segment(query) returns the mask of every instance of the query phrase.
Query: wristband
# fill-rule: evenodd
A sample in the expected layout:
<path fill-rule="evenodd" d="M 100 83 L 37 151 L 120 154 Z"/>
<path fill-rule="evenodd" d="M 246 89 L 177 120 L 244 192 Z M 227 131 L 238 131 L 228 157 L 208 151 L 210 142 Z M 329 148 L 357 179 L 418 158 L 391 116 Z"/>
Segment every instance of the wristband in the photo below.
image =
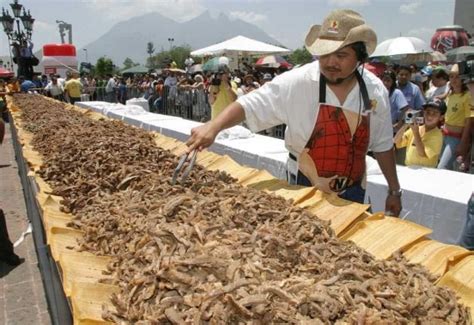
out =
<path fill-rule="evenodd" d="M 397 189 L 399 190 L 388 190 L 387 194 L 389 195 L 387 196 L 392 196 L 401 197 L 403 192 L 401 189 Z"/>

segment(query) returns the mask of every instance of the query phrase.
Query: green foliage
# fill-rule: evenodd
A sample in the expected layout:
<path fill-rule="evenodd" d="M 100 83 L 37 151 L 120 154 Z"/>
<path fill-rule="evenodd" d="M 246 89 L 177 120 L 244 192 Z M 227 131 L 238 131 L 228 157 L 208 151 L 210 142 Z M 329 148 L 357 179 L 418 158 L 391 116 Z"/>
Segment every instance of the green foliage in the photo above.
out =
<path fill-rule="evenodd" d="M 311 62 L 312 62 L 313 59 L 311 53 L 303 46 L 304 47 L 295 50 L 289 57 L 289 62 L 293 64 L 293 65 L 304 64 Z"/>
<path fill-rule="evenodd" d="M 183 46 L 177 46 L 168 51 L 162 51 L 156 55 L 152 56 L 147 59 L 147 66 L 150 68 L 165 68 L 167 64 L 171 63 L 172 61 L 176 62 L 178 68 L 184 69 L 184 62 L 191 52 L 191 48 L 188 44 Z"/>
<path fill-rule="evenodd" d="M 147 45 L 147 52 L 151 58 L 152 54 L 156 51 L 155 50 L 153 42 L 148 42 Z"/>
<path fill-rule="evenodd" d="M 128 57 L 124 60 L 123 65 L 123 70 L 128 69 L 132 67 L 140 65 L 138 64 L 140 63 L 136 63 L 130 58 Z"/>
<path fill-rule="evenodd" d="M 95 66 L 95 74 L 102 77 L 106 76 L 108 74 L 114 74 L 115 70 L 115 66 L 113 62 L 110 58 L 102 57 L 97 60 L 97 62 Z"/>

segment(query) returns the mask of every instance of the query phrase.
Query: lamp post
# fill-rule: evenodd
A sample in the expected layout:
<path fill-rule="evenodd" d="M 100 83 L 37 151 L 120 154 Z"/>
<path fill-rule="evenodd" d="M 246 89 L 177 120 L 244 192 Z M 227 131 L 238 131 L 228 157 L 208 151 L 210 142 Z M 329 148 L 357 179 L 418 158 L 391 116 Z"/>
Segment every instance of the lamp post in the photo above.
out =
<path fill-rule="evenodd" d="M 33 66 L 35 66 L 39 63 L 37 58 L 33 55 L 32 51 L 33 45 L 31 41 L 33 26 L 35 20 L 31 15 L 30 11 L 25 9 L 17 0 L 14 0 L 10 5 L 14 16 L 10 15 L 9 11 L 2 8 L 2 13 L 0 18 L 4 31 L 8 37 L 9 45 L 12 49 L 13 55 L 13 62 L 17 64 L 18 68 L 17 75 L 21 75 L 31 80 L 33 76 Z M 19 24 L 21 20 L 23 27 Z"/>
<path fill-rule="evenodd" d="M 173 45 L 174 39 L 175 38 L 168 38 L 168 42 L 170 43 L 170 50 L 171 50 Z"/>

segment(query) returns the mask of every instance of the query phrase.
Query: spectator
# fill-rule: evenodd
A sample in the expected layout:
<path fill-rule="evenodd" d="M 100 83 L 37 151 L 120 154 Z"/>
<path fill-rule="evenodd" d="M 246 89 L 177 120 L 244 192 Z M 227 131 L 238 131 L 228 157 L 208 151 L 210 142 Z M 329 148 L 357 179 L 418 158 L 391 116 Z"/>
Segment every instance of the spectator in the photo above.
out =
<path fill-rule="evenodd" d="M 115 103 L 116 102 L 116 98 L 115 91 L 116 84 L 115 80 L 111 74 L 109 74 L 107 75 L 108 79 L 107 83 L 105 87 L 106 101 L 111 103 Z"/>
<path fill-rule="evenodd" d="M 48 96 L 58 100 L 64 100 L 63 94 L 64 90 L 62 86 L 58 83 L 58 79 L 54 76 L 53 75 L 50 82 L 46 85 L 45 90 Z"/>
<path fill-rule="evenodd" d="M 127 89 L 126 82 L 123 78 L 119 80 L 118 95 L 118 99 L 119 103 L 126 105 L 127 95 Z"/>
<path fill-rule="evenodd" d="M 402 126 L 405 113 L 409 107 L 407 102 L 403 94 L 400 90 L 396 88 L 396 77 L 395 72 L 388 70 L 382 74 L 382 80 L 384 85 L 387 89 L 389 93 L 390 106 L 391 110 L 391 117 L 392 123 L 394 130 L 395 134 L 400 128 Z"/>
<path fill-rule="evenodd" d="M 447 110 L 445 118 L 445 124 L 443 128 L 443 147 L 442 152 L 438 166 L 439 169 L 445 169 L 454 170 L 454 162 L 458 156 L 463 157 L 467 155 L 470 135 L 470 123 L 471 97 L 466 84 L 463 84 L 459 75 L 459 69 L 458 64 L 454 64 L 449 75 L 450 85 L 450 91 L 447 100 Z"/>
<path fill-rule="evenodd" d="M 15 78 L 11 78 L 9 82 L 8 82 L 6 86 L 7 92 L 15 93 L 19 93 L 21 90 L 21 84 L 18 79 L 14 77 Z"/>
<path fill-rule="evenodd" d="M 261 86 L 262 86 L 266 83 L 272 80 L 273 78 L 271 74 L 269 73 L 265 73 L 261 79 L 261 83 L 260 81 Z"/>
<path fill-rule="evenodd" d="M 21 92 L 27 93 L 36 88 L 36 87 L 35 83 L 30 80 L 24 80 L 26 79 L 22 76 L 21 76 L 17 79 L 19 80 Z"/>
<path fill-rule="evenodd" d="M 446 104 L 441 100 L 435 99 L 424 104 L 423 116 L 424 118 L 424 125 L 419 124 L 415 119 L 412 123 L 403 125 L 397 133 L 394 140 L 397 148 L 406 147 L 406 156 L 405 165 L 410 167 L 414 165 L 435 168 L 438 163 L 438 159 L 441 151 L 443 140 L 442 132 L 438 127 L 442 118 L 446 111 Z"/>
<path fill-rule="evenodd" d="M 90 96 L 90 100 L 96 100 L 96 92 L 97 84 L 96 78 L 93 78 L 90 76 L 87 77 L 88 86 L 87 91 Z"/>
<path fill-rule="evenodd" d="M 235 82 L 231 81 L 230 78 L 229 68 L 224 65 L 220 65 L 218 72 L 213 77 L 211 81 L 211 85 L 209 87 L 209 102 L 211 106 L 211 119 L 216 118 L 226 107 L 237 99 L 237 87 Z"/>
<path fill-rule="evenodd" d="M 405 66 L 400 66 L 398 74 L 398 87 L 402 92 L 410 108 L 417 110 L 421 110 L 423 105 L 425 101 L 421 92 L 420 88 L 415 85 L 414 83 L 410 82 L 411 75 L 411 71 L 409 67 Z"/>
<path fill-rule="evenodd" d="M 186 73 L 187 72 L 189 72 L 189 70 L 194 63 L 194 61 L 191 56 L 188 56 L 184 62 L 185 66 Z"/>
<path fill-rule="evenodd" d="M 8 233 L 5 217 L 4 213 L 2 209 L 0 209 L 0 261 L 6 263 L 11 266 L 16 266 L 22 263 L 25 260 L 17 256 L 14 252 L 14 248 L 13 244 L 10 240 Z"/>
<path fill-rule="evenodd" d="M 458 244 L 469 250 L 474 251 L 474 192 L 473 192 L 467 205 L 466 221 L 463 228 Z M 470 94 L 471 98 L 474 98 L 474 75 L 472 71 L 469 75 L 465 76 L 464 84 L 468 87 Z M 471 111 L 470 123 L 472 128 L 472 124 L 474 118 L 473 111 Z M 473 141 L 472 133 L 473 129 L 471 128 L 471 135 L 470 140 Z M 467 58 L 472 60 L 473 58 Z"/>
<path fill-rule="evenodd" d="M 432 78 L 430 87 L 426 93 L 426 98 L 429 99 L 433 97 L 440 97 L 441 100 L 445 98 L 449 90 L 449 84 L 448 86 L 449 77 L 448 73 L 444 67 L 438 67 L 433 70 Z"/>
<path fill-rule="evenodd" d="M 415 64 L 411 64 L 409 68 L 411 73 L 410 76 L 410 81 L 414 84 L 418 86 L 421 91 L 423 91 L 423 77 L 417 66 Z"/>
<path fill-rule="evenodd" d="M 64 92 L 65 92 L 68 98 L 70 103 L 74 105 L 75 103 L 76 102 L 81 100 L 80 95 L 81 97 L 82 89 L 82 85 L 79 79 L 78 78 L 78 74 L 74 71 L 71 75 L 71 79 L 67 81 L 64 88 Z"/>

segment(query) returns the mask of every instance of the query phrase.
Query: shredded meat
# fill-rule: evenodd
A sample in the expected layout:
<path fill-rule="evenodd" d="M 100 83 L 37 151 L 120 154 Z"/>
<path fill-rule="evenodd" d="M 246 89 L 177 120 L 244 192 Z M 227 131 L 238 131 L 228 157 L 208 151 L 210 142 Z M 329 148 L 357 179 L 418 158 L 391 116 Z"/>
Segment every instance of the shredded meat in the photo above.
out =
<path fill-rule="evenodd" d="M 34 134 L 33 147 L 43 156 L 44 164 L 38 172 L 50 185 L 54 194 L 63 197 L 62 209 L 73 214 L 74 221 L 69 225 L 85 232 L 76 249 L 114 258 L 107 271 L 121 291 L 111 297 L 115 310 L 103 310 L 106 320 L 127 324 L 140 323 L 204 324 L 241 323 L 292 323 L 331 324 L 342 321 L 353 324 L 398 323 L 436 324 L 441 323 L 468 324 L 471 320 L 467 308 L 458 303 L 455 294 L 447 288 L 435 286 L 433 277 L 421 266 L 411 265 L 398 253 L 387 260 L 378 260 L 352 243 L 339 240 L 328 225 L 309 212 L 273 195 L 238 185 L 233 178 L 222 172 L 215 172 L 196 166 L 185 184 L 171 186 L 170 180 L 179 158 L 156 146 L 151 134 L 118 121 L 94 120 L 76 111 L 66 109 L 63 103 L 46 100 L 40 96 L 17 94 L 13 99 L 22 112 L 23 128 Z"/>

